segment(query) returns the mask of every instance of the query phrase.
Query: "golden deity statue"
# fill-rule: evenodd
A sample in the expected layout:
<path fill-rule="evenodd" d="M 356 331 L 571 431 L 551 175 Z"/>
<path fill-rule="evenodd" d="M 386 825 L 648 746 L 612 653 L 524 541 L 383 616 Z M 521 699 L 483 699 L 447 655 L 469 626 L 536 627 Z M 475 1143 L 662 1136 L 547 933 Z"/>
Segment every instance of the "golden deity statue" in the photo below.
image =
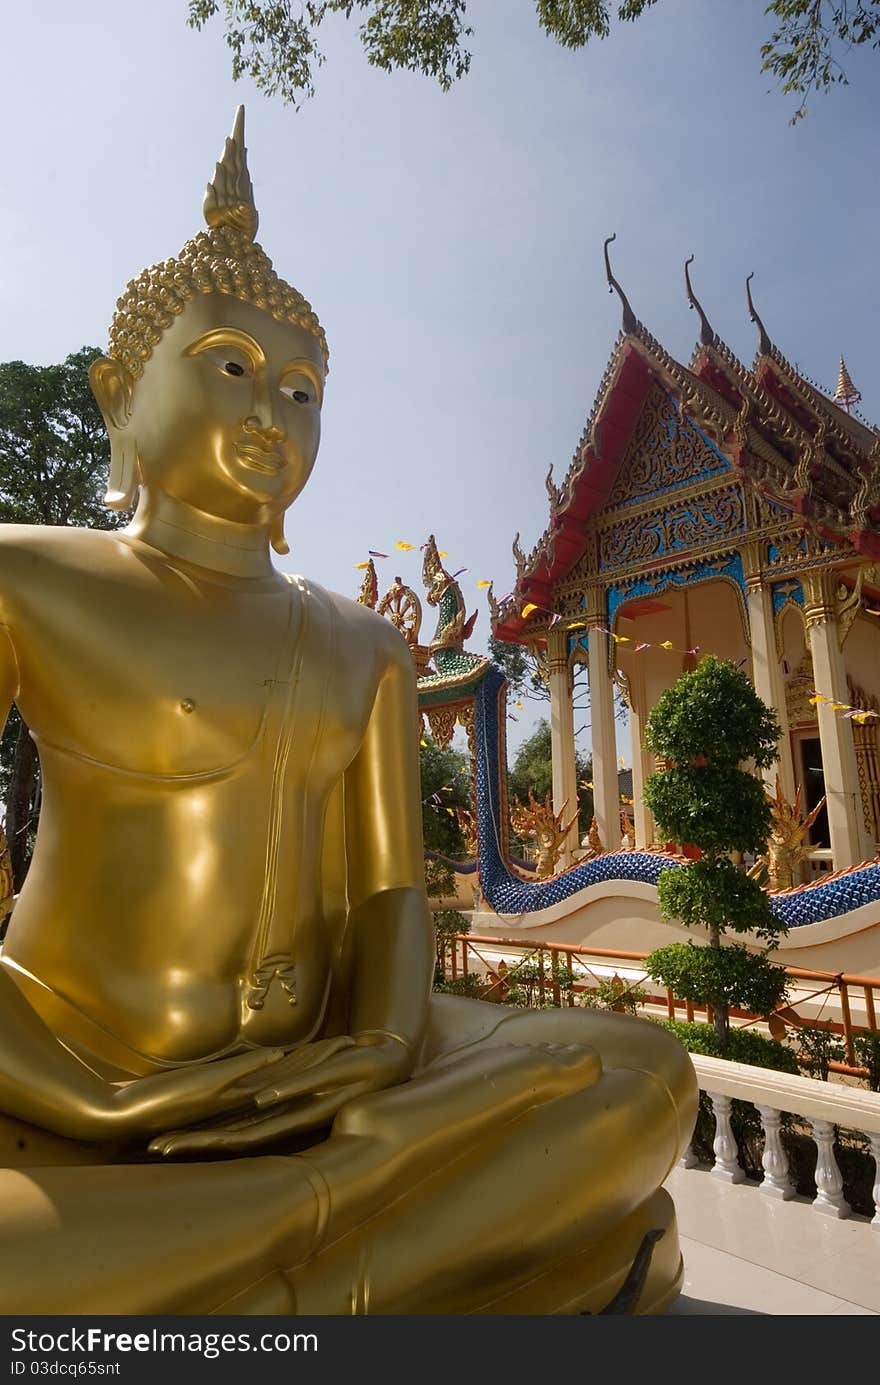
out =
<path fill-rule="evenodd" d="M 809 854 L 808 834 L 827 800 L 824 795 L 806 817 L 802 817 L 801 786 L 797 786 L 794 803 L 789 803 L 783 793 L 778 774 L 775 780 L 775 792 L 765 785 L 771 813 L 771 827 L 766 853 L 757 860 L 748 873 L 772 890 L 785 890 L 794 887 L 797 869 Z"/>
<path fill-rule="evenodd" d="M 435 953 L 423 877 L 416 695 L 412 657 L 400 634 L 372 610 L 272 568 L 270 547 L 284 553 L 283 517 L 315 463 L 328 354 L 322 328 L 303 297 L 280 280 L 260 247 L 240 112 L 205 201 L 206 230 L 127 287 L 91 379 L 113 446 L 108 506 L 135 511 L 129 526 L 115 532 L 5 525 L 0 532 L 0 675 L 7 704 L 16 701 L 38 745 L 44 789 L 35 853 L 0 955 L 0 1310 L 6 1313 L 411 1313 L 596 1311 L 618 1288 L 646 1231 L 661 1231 L 638 1311 L 661 1311 L 681 1282 L 674 1209 L 661 1185 L 691 1133 L 697 1093 L 691 1064 L 670 1034 L 642 1020 L 575 1009 L 530 1013 L 431 992 Z"/>
<path fill-rule="evenodd" d="M 567 801 L 558 814 L 554 812 L 549 789 L 543 803 L 537 802 L 531 787 L 528 791 L 529 804 L 524 806 L 517 798 L 510 814 L 511 827 L 517 836 L 533 840 L 535 844 L 535 873 L 538 879 L 547 879 L 555 873 L 567 836 L 577 820 L 577 812 L 566 824 L 565 819 Z"/>

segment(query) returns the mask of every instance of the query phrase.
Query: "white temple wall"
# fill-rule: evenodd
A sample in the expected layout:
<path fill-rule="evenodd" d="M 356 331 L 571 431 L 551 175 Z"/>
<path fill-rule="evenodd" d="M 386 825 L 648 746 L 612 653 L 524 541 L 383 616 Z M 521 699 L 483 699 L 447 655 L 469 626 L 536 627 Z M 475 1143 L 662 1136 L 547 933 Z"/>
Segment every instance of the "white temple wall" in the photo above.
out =
<path fill-rule="evenodd" d="M 783 670 L 787 679 L 799 668 L 806 650 L 806 634 L 802 609 L 790 604 L 781 613 L 778 632 L 780 636 L 781 656 L 784 662 Z M 784 669 L 787 664 L 787 673 Z"/>
<path fill-rule="evenodd" d="M 844 644 L 844 656 L 847 673 L 856 685 L 880 701 L 880 618 L 860 614 L 855 620 Z"/>

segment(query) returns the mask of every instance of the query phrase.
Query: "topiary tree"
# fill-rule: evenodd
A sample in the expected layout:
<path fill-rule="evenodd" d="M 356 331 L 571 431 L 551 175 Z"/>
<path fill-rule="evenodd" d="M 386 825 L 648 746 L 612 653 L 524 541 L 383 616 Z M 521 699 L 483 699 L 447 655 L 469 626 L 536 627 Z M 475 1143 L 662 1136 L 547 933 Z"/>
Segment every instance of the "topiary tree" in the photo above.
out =
<path fill-rule="evenodd" d="M 766 954 L 785 931 L 773 915 L 765 891 L 731 861 L 730 851 L 759 853 L 765 850 L 771 822 L 769 805 L 763 782 L 742 766 L 745 761 L 760 769 L 773 764 L 780 730 L 776 715 L 757 696 L 747 676 L 730 662 L 708 656 L 661 695 L 646 724 L 645 744 L 669 766 L 647 778 L 644 796 L 663 837 L 697 847 L 702 855 L 684 867 L 664 871 L 657 882 L 661 916 L 708 930 L 709 947 L 679 943 L 654 951 L 647 960 L 648 973 L 684 998 L 712 1005 L 719 1050 L 728 1048 L 730 1006 L 766 1015 L 785 997 L 785 970 L 770 963 Z M 753 932 L 768 944 L 765 953 L 753 953 L 742 945 L 722 946 L 722 936 L 727 932 Z"/>

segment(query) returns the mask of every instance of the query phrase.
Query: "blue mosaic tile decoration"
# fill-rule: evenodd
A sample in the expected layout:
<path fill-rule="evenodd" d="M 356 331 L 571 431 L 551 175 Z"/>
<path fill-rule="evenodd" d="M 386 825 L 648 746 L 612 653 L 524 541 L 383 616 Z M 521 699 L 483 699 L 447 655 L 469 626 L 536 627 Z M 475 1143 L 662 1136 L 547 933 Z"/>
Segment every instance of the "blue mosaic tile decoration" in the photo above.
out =
<path fill-rule="evenodd" d="M 672 864 L 666 859 L 653 853 L 633 852 L 611 853 L 580 865 L 562 875 L 546 881 L 524 881 L 513 875 L 506 864 L 502 844 L 507 832 L 507 806 L 501 803 L 501 777 L 499 773 L 499 697 L 505 683 L 504 673 L 493 667 L 487 673 L 476 692 L 475 719 L 477 750 L 477 789 L 481 887 L 486 898 L 497 912 L 505 914 L 529 913 L 547 908 L 600 881 L 616 879 L 640 880 L 655 885 L 661 872 Z"/>
<path fill-rule="evenodd" d="M 775 916 L 790 929 L 837 917 L 861 906 L 880 902 L 880 862 L 872 862 L 834 878 L 791 893 L 774 896 L 770 901 Z"/>
<path fill-rule="evenodd" d="M 780 611 L 787 602 L 791 601 L 803 607 L 805 598 L 802 585 L 793 579 L 771 584 L 772 606 L 774 615 L 778 615 Z"/>
<path fill-rule="evenodd" d="M 744 601 L 746 592 L 745 578 L 741 555 L 737 551 L 725 558 L 706 560 L 685 569 L 674 569 L 656 576 L 609 587 L 608 592 L 608 621 L 612 628 L 616 613 L 620 606 L 631 601 L 657 595 L 671 588 L 680 588 L 723 577 L 735 582 L 740 589 Z"/>
<path fill-rule="evenodd" d="M 771 564 L 775 563 L 780 556 L 782 551 L 777 544 L 772 542 L 768 544 L 767 553 L 767 561 Z M 806 555 L 806 540 L 802 537 L 799 541 L 796 547 L 797 554 Z M 765 503 L 770 503 L 768 497 L 764 497 Z"/>
<path fill-rule="evenodd" d="M 682 868 L 679 862 L 655 853 L 636 851 L 610 853 L 580 864 L 565 873 L 545 881 L 522 881 L 509 870 L 502 845 L 507 835 L 507 804 L 502 804 L 499 754 L 502 746 L 499 699 L 506 679 L 498 668 L 491 666 L 475 691 L 476 768 L 479 834 L 479 867 L 482 891 L 489 904 L 500 914 L 519 915 L 546 909 L 601 881 L 635 880 L 655 886 L 663 870 Z M 880 902 L 880 860 L 822 883 L 771 898 L 772 911 L 787 928 L 794 928 L 836 917 L 866 904 Z"/>

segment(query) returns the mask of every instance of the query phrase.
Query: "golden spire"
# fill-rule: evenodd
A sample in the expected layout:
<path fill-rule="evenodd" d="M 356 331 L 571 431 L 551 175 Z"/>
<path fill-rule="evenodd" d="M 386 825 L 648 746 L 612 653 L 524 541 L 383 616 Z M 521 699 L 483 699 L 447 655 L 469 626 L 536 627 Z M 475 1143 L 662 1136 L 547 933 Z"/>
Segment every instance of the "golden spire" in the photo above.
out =
<path fill-rule="evenodd" d="M 247 165 L 247 151 L 244 142 L 244 105 L 238 105 L 231 135 L 226 140 L 223 154 L 216 166 L 213 180 L 207 186 L 203 207 L 205 220 L 209 227 L 232 226 L 253 242 L 258 226 L 258 214 L 255 204 L 252 184 Z"/>
<path fill-rule="evenodd" d="M 854 405 L 861 401 L 862 396 L 854 385 L 843 357 L 841 357 L 840 362 L 837 388 L 833 397 L 834 401 L 849 413 Z"/>
<path fill-rule="evenodd" d="M 122 363 L 132 384 L 139 379 L 156 343 L 191 298 L 210 291 L 233 296 L 267 310 L 277 320 L 288 321 L 309 331 L 319 343 L 326 369 L 329 356 L 325 335 L 316 316 L 302 294 L 279 277 L 262 248 L 255 241 L 258 220 L 244 141 L 244 108 L 239 107 L 222 155 L 206 192 L 203 207 L 207 227 L 186 243 L 178 255 L 145 270 L 125 288 L 111 324 L 108 354 Z"/>

